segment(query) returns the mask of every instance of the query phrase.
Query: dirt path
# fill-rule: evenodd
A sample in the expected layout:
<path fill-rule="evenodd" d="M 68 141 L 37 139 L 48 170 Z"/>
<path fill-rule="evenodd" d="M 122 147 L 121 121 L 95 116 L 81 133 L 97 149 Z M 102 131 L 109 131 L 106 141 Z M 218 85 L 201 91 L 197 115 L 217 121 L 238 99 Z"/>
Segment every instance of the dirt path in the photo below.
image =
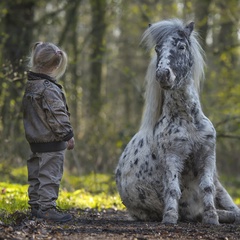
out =
<path fill-rule="evenodd" d="M 16 221 L 16 225 L 5 225 L 0 222 L 0 239 L 22 240 L 29 239 L 64 239 L 79 240 L 83 239 L 90 240 L 94 239 L 114 240 L 118 239 L 135 240 L 169 239 L 222 239 L 220 240 L 240 239 L 240 225 L 228 224 L 222 224 L 218 226 L 210 226 L 193 223 L 180 223 L 177 225 L 172 225 L 168 226 L 157 222 L 144 222 L 130 221 L 128 217 L 127 212 L 110 210 L 99 212 L 92 210 L 75 210 L 77 209 L 71 211 L 75 218 L 70 222 L 63 224 L 57 224 L 37 219 L 30 220 L 26 214 L 21 213 L 15 214 Z"/>

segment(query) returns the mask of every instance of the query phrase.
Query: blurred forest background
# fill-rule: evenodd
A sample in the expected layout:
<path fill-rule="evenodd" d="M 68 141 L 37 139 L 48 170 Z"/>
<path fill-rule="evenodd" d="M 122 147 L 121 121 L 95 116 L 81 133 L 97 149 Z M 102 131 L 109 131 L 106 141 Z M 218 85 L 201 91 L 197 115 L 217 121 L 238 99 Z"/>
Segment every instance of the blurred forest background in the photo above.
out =
<path fill-rule="evenodd" d="M 22 120 L 21 102 L 26 81 L 26 65 L 32 44 L 37 41 L 49 41 L 58 45 L 67 52 L 69 59 L 68 67 L 65 75 L 59 80 L 65 89 L 70 110 L 72 124 L 75 130 L 76 147 L 74 151 L 67 152 L 65 164 L 70 173 L 78 175 L 91 172 L 108 173 L 113 173 L 119 157 L 124 147 L 139 128 L 144 102 L 144 78 L 151 55 L 139 46 L 142 33 L 147 28 L 149 23 L 155 22 L 168 18 L 180 18 L 187 21 L 194 20 L 198 31 L 201 37 L 201 43 L 206 53 L 206 79 L 202 87 L 201 98 L 203 108 L 205 113 L 213 122 L 217 131 L 217 163 L 220 174 L 237 178 L 240 170 L 240 64 L 240 0 L 115 0 L 44 0 L 40 1 L 30 0 L 0 0 L 0 7 L 0 136 L 0 157 L 1 171 L 6 171 L 12 167 L 25 166 L 30 153 L 28 145 L 25 139 Z"/>

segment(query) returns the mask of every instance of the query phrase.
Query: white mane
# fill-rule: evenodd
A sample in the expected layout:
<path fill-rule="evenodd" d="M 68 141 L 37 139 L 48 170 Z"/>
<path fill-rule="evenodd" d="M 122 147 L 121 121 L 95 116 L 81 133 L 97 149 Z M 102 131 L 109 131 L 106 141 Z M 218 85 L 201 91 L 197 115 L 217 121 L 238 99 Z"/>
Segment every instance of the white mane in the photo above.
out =
<path fill-rule="evenodd" d="M 148 67 L 146 78 L 145 108 L 140 129 L 153 129 L 156 123 L 160 116 L 163 100 L 163 92 L 156 80 L 156 68 L 157 60 L 155 53 Z M 159 22 L 153 24 L 144 32 L 141 43 L 146 46 L 147 49 L 150 50 L 157 44 L 162 44 L 166 38 L 178 30 L 184 30 L 185 24 L 181 20 L 177 19 L 172 19 Z M 191 50 L 194 59 L 192 75 L 195 87 L 198 92 L 200 88 L 200 83 L 204 78 L 204 68 L 205 64 L 203 56 L 204 56 L 204 52 L 199 43 L 197 39 L 198 35 L 194 30 L 190 36 Z"/>

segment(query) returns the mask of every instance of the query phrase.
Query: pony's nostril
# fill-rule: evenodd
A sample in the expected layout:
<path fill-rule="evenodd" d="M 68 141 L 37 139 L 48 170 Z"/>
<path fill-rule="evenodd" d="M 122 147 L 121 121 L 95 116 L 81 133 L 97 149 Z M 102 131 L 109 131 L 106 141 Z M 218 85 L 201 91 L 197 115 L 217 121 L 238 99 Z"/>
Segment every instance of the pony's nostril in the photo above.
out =
<path fill-rule="evenodd" d="M 163 69 L 157 69 L 156 74 L 157 77 L 160 78 L 169 78 L 170 74 L 170 70 L 167 68 Z"/>
<path fill-rule="evenodd" d="M 169 69 L 165 69 L 165 75 L 168 76 L 170 75 L 170 70 Z"/>

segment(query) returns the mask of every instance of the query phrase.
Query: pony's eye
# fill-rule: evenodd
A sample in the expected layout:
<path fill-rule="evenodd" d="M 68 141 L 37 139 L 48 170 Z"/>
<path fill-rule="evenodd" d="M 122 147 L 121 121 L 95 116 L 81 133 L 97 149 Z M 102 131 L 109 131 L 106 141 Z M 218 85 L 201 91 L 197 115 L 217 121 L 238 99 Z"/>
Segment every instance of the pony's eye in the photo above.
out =
<path fill-rule="evenodd" d="M 185 50 L 186 48 L 186 44 L 182 43 L 178 45 L 178 49 L 181 50 Z"/>

